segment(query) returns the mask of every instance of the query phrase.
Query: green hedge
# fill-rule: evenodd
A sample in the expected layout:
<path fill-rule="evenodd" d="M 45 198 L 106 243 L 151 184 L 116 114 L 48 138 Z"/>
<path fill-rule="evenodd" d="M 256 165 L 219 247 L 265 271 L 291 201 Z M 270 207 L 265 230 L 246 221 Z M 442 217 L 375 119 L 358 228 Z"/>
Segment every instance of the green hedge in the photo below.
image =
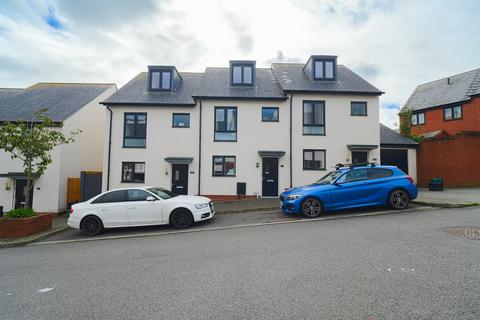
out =
<path fill-rule="evenodd" d="M 31 209 L 20 208 L 18 209 L 11 210 L 7 212 L 6 211 L 5 217 L 10 218 L 26 218 L 31 217 L 36 215 L 36 213 Z"/>

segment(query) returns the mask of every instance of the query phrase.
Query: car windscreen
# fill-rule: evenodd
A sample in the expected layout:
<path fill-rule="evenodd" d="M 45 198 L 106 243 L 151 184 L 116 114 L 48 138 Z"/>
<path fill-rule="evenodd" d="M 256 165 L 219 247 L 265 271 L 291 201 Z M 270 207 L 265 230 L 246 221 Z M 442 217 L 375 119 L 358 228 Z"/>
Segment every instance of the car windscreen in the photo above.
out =
<path fill-rule="evenodd" d="M 330 184 L 338 177 L 343 173 L 340 171 L 333 171 L 329 173 L 316 182 L 316 184 L 324 185 L 326 184 Z"/>
<path fill-rule="evenodd" d="M 156 187 L 155 187 L 147 189 L 147 190 L 153 193 L 162 199 L 166 200 L 177 196 L 178 195 L 174 193 L 165 189 Z"/>

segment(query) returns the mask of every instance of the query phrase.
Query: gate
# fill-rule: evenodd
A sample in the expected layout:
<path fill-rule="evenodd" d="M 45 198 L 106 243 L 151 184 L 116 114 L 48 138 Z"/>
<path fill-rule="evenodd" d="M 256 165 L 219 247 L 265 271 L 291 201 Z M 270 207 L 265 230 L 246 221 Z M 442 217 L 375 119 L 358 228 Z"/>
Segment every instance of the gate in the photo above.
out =
<path fill-rule="evenodd" d="M 80 202 L 86 201 L 97 195 L 101 193 L 102 189 L 102 172 L 94 171 L 82 171 L 80 179 Z"/>

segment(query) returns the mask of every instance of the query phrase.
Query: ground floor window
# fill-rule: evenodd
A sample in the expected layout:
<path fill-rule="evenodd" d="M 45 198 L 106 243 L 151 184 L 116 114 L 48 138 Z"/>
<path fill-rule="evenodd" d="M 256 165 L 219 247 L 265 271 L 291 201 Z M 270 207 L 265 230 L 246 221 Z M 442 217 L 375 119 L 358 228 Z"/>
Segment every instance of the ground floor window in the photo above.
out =
<path fill-rule="evenodd" d="M 368 162 L 368 151 L 353 151 L 351 152 L 352 160 L 352 164 L 367 164 Z"/>
<path fill-rule="evenodd" d="M 213 156 L 213 170 L 212 175 L 215 176 L 235 176 L 236 174 L 236 157 L 234 156 Z"/>
<path fill-rule="evenodd" d="M 303 170 L 325 170 L 326 166 L 325 167 L 326 157 L 326 152 L 325 150 L 317 149 L 307 149 L 303 150 Z"/>
<path fill-rule="evenodd" d="M 122 182 L 127 183 L 144 183 L 145 179 L 145 162 L 122 162 Z"/>

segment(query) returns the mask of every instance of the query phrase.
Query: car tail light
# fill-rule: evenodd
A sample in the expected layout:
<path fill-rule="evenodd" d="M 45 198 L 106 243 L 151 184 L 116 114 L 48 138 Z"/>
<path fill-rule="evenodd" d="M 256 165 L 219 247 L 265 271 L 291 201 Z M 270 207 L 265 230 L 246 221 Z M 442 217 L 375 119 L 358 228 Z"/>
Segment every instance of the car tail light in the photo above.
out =
<path fill-rule="evenodd" d="M 74 211 L 73 208 L 70 208 L 69 212 L 71 216 L 72 213 L 73 214 Z"/>
<path fill-rule="evenodd" d="M 408 176 L 407 178 L 413 185 L 414 183 L 414 179 L 412 177 Z"/>

